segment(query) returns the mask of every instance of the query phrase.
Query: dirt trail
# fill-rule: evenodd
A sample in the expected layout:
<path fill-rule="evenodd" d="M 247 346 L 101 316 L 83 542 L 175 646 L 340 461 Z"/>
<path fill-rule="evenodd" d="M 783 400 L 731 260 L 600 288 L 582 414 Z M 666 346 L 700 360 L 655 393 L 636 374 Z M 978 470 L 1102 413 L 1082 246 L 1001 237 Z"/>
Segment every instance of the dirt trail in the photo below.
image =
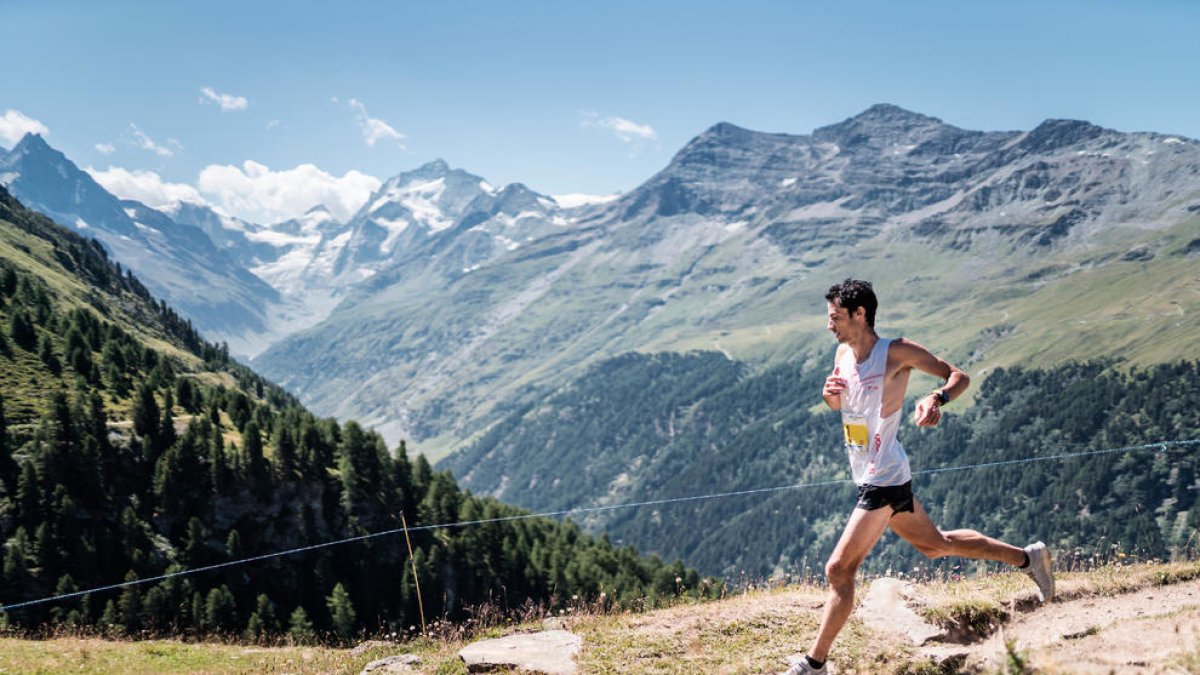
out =
<path fill-rule="evenodd" d="M 1004 639 L 1015 640 L 1018 652 L 1026 655 L 1032 665 L 1049 670 L 1076 673 L 1174 673 L 1197 672 L 1200 662 L 1200 579 L 1187 582 L 1150 588 L 1118 595 L 1085 597 L 1054 603 L 1017 617 L 999 633 L 971 649 L 970 663 L 993 667 L 1001 666 L 1005 657 Z M 1190 667 L 1184 663 L 1186 654 L 1193 655 Z"/>
<path fill-rule="evenodd" d="M 1010 672 L 1008 639 L 1031 672 L 1048 675 L 1071 673 L 1200 673 L 1200 580 L 1195 563 L 1101 568 L 1095 571 L 1067 573 L 1059 581 L 1060 599 L 1046 605 L 1038 604 L 1032 582 L 1018 574 L 991 575 L 949 583 L 911 583 L 906 580 L 879 578 L 862 583 L 858 607 L 838 639 L 830 659 L 839 675 L 894 673 Z M 782 672 L 793 653 L 806 647 L 819 626 L 826 590 L 816 585 L 751 592 L 715 603 L 694 603 L 638 614 L 575 617 L 568 622 L 584 637 L 580 665 L 582 673 L 695 673 L 766 674 Z M 953 630 L 931 627 L 923 616 L 955 617 L 979 627 L 960 626 Z M 1005 625 L 987 628 L 987 615 Z M 1185 580 L 1163 584 L 1168 578 Z"/>

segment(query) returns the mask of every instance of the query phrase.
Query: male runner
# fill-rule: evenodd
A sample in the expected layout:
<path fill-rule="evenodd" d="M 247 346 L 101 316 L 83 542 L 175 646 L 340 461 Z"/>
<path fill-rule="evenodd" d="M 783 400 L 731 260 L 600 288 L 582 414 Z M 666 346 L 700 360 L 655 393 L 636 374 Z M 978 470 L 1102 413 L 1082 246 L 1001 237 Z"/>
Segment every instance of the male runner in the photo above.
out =
<path fill-rule="evenodd" d="M 832 643 L 854 608 L 854 577 L 863 560 L 888 526 L 929 558 L 954 556 L 1001 561 L 1024 569 L 1037 584 L 1039 597 L 1044 603 L 1055 596 L 1051 557 L 1042 541 L 1021 549 L 971 530 L 940 531 L 912 493 L 909 461 L 896 436 L 901 416 L 900 411 L 913 368 L 945 380 L 944 385 L 917 401 L 912 419 L 918 426 L 933 427 L 940 421 L 942 406 L 961 395 L 969 385 L 968 375 L 911 340 L 880 338 L 873 329 L 878 302 L 869 282 L 847 279 L 827 292 L 828 329 L 833 332 L 839 342 L 833 371 L 824 384 L 823 397 L 829 408 L 842 413 L 844 438 L 860 498 L 825 568 L 831 588 L 818 633 L 807 655 L 783 674 L 827 673 L 825 662 Z"/>

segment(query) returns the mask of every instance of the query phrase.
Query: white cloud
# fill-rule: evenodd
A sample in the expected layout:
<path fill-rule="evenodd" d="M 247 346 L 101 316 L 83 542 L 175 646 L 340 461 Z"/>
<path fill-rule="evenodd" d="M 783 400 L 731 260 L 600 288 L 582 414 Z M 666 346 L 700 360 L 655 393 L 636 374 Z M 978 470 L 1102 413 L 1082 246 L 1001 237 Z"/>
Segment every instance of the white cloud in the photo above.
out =
<path fill-rule="evenodd" d="M 355 98 L 351 98 L 348 103 L 355 112 L 356 121 L 362 132 L 364 140 L 369 147 L 373 147 L 376 143 L 382 140 L 395 141 L 400 149 L 405 149 L 403 142 L 405 135 L 397 131 L 383 120 L 376 118 L 372 118 L 368 115 L 365 105 Z M 332 101 L 337 102 L 336 96 Z"/>
<path fill-rule="evenodd" d="M 174 156 L 174 151 L 157 143 L 134 124 L 130 123 L 130 127 L 135 140 L 135 144 L 139 147 L 146 150 L 152 151 L 161 156 L 168 157 Z M 173 139 L 168 139 L 168 144 L 172 144 L 178 149 L 183 149 L 179 142 Z"/>
<path fill-rule="evenodd" d="M 334 217 L 344 221 L 353 215 L 381 185 L 381 180 L 357 171 L 350 171 L 340 177 L 334 176 L 311 164 L 302 164 L 292 169 L 275 171 L 262 164 L 247 159 L 240 167 L 228 165 L 211 165 L 202 170 L 199 177 L 198 188 L 210 201 L 234 216 L 253 222 L 268 224 L 296 217 L 323 203 Z"/>
<path fill-rule="evenodd" d="M 206 201 L 193 186 L 181 183 L 170 183 L 163 180 L 160 175 L 152 171 L 136 170 L 131 171 L 123 168 L 110 166 L 107 170 L 102 171 L 89 167 L 85 169 L 93 178 L 108 191 L 120 198 L 139 201 L 153 208 L 161 210 L 170 210 L 181 202 L 187 202 L 207 205 Z"/>
<path fill-rule="evenodd" d="M 585 128 L 603 128 L 611 130 L 621 141 L 628 143 L 639 141 L 653 141 L 659 139 L 656 132 L 649 124 L 640 124 L 625 118 L 614 116 L 605 117 L 593 112 L 582 113 L 583 118 L 581 124 Z"/>
<path fill-rule="evenodd" d="M 111 154 L 115 152 L 115 148 L 112 144 L 108 143 L 98 143 L 93 147 L 102 154 L 107 155 Z"/>
<path fill-rule="evenodd" d="M 200 103 L 215 103 L 219 105 L 222 112 L 240 111 L 245 110 L 248 106 L 248 102 L 247 98 L 219 92 L 210 87 L 204 87 L 200 90 L 204 97 L 200 99 Z"/>
<path fill-rule="evenodd" d="M 38 120 L 33 119 L 14 109 L 8 109 L 0 119 L 0 140 L 6 141 L 9 145 L 13 145 L 20 141 L 28 132 L 48 137 L 49 133 L 48 128 Z"/>

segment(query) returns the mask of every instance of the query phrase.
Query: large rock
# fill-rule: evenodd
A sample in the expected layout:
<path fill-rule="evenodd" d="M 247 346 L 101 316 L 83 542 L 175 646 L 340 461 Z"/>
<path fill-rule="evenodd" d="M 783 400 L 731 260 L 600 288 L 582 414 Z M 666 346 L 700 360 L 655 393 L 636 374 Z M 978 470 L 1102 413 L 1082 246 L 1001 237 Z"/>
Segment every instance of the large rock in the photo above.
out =
<path fill-rule="evenodd" d="M 503 638 L 480 641 L 467 646 L 458 653 L 471 672 L 484 672 L 503 667 L 554 675 L 571 675 L 577 672 L 575 658 L 579 652 L 582 641 L 579 636 L 564 630 L 549 630 L 536 633 L 510 635 Z"/>
<path fill-rule="evenodd" d="M 360 673 L 360 675 L 384 675 L 390 673 L 413 673 L 421 660 L 417 655 L 405 654 L 377 659 L 367 664 Z"/>
<path fill-rule="evenodd" d="M 902 634 L 916 645 L 922 645 L 931 640 L 942 637 L 943 631 L 925 621 L 908 606 L 907 599 L 913 592 L 913 584 L 896 579 L 883 577 L 873 580 L 867 593 L 858 609 L 859 616 L 871 629 Z"/>

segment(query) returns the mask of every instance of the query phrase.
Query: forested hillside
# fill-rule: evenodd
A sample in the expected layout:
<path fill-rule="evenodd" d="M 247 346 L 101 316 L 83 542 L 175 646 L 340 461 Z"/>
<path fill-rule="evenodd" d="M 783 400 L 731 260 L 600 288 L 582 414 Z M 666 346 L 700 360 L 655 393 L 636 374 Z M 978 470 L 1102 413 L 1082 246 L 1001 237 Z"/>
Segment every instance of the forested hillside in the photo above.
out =
<path fill-rule="evenodd" d="M 513 413 L 465 451 L 445 461 L 473 489 L 535 509 L 635 502 L 848 478 L 837 415 L 816 406 L 827 365 L 795 363 L 755 374 L 713 352 L 685 355 L 628 355 L 602 363 L 542 404 Z M 1200 460 L 1192 448 L 1169 448 L 916 477 L 914 484 L 919 498 L 942 527 L 972 527 L 1023 544 L 1039 537 L 1060 551 L 1089 555 L 1112 550 L 1162 558 L 1195 543 L 1193 534 L 1200 520 L 1197 492 Z M 987 376 L 972 406 L 951 405 L 939 429 L 921 430 L 904 421 L 900 436 L 912 460 L 914 471 L 1169 440 L 1200 438 L 1200 363 L 1186 362 L 1129 370 L 1114 362 L 1094 362 L 1044 370 L 1000 369 Z M 604 512 L 586 522 L 615 538 L 667 556 L 678 556 L 707 573 L 736 574 L 821 569 L 854 503 L 854 486 L 845 484 Z M 924 562 L 917 552 L 890 535 L 868 563 L 878 569 L 905 569 Z M 912 390 L 920 392 L 926 381 L 915 377 Z"/>
<path fill-rule="evenodd" d="M 7 605 L 119 582 L 132 581 L 398 527 L 401 513 L 415 526 L 520 515 L 523 511 L 460 490 L 449 472 L 435 472 L 421 456 L 410 461 L 402 444 L 393 450 L 357 424 L 315 418 L 287 394 L 229 358 L 226 347 L 207 343 L 192 327 L 107 257 L 100 244 L 80 237 L 25 209 L 0 187 L 0 542 L 0 603 Z M 302 642 L 324 634 L 345 640 L 363 630 L 403 630 L 420 623 L 415 586 L 402 536 L 391 536 L 137 585 L 113 592 L 1 611 L 0 622 L 30 628 L 51 624 L 85 625 L 120 634 L 240 634 L 251 638 L 287 632 Z M 575 525 L 538 518 L 475 526 L 413 532 L 414 555 L 427 617 L 462 616 L 466 607 L 485 602 L 514 609 L 527 601 L 552 605 L 576 593 L 628 600 L 701 587 L 697 573 L 581 533 Z"/>

